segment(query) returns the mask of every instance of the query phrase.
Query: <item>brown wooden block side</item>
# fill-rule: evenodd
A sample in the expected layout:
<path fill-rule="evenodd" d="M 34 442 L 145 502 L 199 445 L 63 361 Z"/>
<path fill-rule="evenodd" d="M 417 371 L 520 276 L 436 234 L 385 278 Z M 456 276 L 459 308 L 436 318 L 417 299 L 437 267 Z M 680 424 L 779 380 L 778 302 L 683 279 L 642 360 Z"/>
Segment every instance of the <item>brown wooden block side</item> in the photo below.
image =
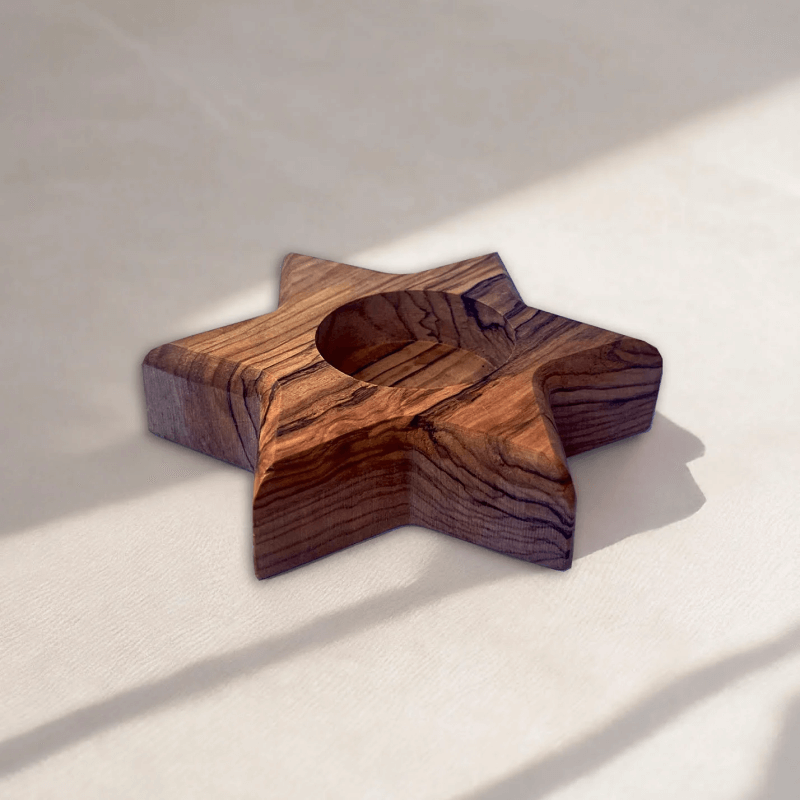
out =
<path fill-rule="evenodd" d="M 243 369 L 225 359 L 214 359 L 173 344 L 166 344 L 149 352 L 143 363 L 143 374 L 149 430 L 157 435 L 253 472 L 258 457 L 259 439 L 263 424 L 262 406 L 269 405 L 270 395 L 264 392 L 262 375 L 257 371 Z"/>

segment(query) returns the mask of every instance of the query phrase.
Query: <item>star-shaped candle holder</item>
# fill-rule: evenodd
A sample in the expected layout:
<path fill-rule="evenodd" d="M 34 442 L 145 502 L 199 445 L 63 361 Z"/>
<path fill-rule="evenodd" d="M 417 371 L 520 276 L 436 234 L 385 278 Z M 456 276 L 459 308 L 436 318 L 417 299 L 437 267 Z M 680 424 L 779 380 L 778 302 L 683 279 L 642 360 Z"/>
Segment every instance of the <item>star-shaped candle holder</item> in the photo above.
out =
<path fill-rule="evenodd" d="M 413 274 L 390 274 L 296 254 L 288 255 L 282 264 L 279 305 L 276 311 L 157 347 L 144 358 L 143 369 L 149 428 L 157 435 L 254 472 L 253 531 L 255 574 L 260 578 L 270 577 L 404 524 L 424 526 L 535 564 L 561 570 L 571 567 L 576 497 L 566 457 L 648 430 L 651 425 L 662 373 L 662 360 L 657 349 L 645 342 L 526 306 L 496 253 Z"/>

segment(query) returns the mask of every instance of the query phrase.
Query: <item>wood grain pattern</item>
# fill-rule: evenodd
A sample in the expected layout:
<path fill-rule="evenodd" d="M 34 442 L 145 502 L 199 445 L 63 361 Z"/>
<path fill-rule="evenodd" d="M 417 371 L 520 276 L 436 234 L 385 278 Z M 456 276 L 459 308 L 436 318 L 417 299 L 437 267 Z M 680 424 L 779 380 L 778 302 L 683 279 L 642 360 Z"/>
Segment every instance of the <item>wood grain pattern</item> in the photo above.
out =
<path fill-rule="evenodd" d="M 662 359 L 648 343 L 526 306 L 496 253 L 413 274 L 389 274 L 296 254 L 287 255 L 282 267 L 279 306 L 274 312 L 157 347 L 144 358 L 143 371 L 149 428 L 153 433 L 254 472 L 253 531 L 255 572 L 259 578 L 272 576 L 401 525 L 422 525 L 530 562 L 562 570 L 572 565 L 576 496 L 565 457 L 647 430 L 651 424 L 662 373 Z"/>

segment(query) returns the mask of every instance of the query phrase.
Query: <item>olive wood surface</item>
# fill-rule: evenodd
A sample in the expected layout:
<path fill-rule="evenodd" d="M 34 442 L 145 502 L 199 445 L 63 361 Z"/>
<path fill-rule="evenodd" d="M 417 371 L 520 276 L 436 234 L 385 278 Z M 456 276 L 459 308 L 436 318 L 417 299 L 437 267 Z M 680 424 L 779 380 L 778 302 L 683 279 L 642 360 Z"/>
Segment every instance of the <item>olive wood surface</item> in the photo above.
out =
<path fill-rule="evenodd" d="M 642 341 L 527 306 L 522 300 L 497 252 L 414 274 L 390 274 L 297 254 L 287 255 L 282 266 L 277 311 L 153 348 L 142 363 L 149 429 L 157 435 L 254 472 L 253 531 L 255 573 L 260 578 L 272 576 L 399 526 L 413 523 L 537 564 L 563 571 L 572 565 L 576 497 L 566 457 L 648 430 L 651 425 L 662 372 L 660 352 Z"/>

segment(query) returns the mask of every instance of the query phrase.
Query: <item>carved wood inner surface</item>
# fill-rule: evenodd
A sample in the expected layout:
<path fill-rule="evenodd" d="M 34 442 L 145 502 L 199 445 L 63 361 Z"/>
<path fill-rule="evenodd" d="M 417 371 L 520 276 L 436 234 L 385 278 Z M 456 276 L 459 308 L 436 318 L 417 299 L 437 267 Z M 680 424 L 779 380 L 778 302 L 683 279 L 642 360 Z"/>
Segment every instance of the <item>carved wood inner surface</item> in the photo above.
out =
<path fill-rule="evenodd" d="M 352 301 L 331 312 L 318 327 L 316 338 L 318 348 L 325 360 L 337 369 L 360 380 L 378 385 L 406 388 L 435 388 L 472 383 L 489 374 L 508 360 L 514 348 L 514 330 L 502 314 L 487 305 L 467 297 L 438 291 L 407 290 L 376 294 Z"/>

